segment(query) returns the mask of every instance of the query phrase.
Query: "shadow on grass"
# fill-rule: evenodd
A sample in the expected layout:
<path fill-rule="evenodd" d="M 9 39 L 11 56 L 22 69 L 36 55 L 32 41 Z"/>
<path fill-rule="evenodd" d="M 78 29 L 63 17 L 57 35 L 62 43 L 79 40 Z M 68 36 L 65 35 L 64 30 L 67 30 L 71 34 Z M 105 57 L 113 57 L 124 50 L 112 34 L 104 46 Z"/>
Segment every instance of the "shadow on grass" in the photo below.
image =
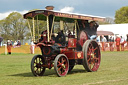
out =
<path fill-rule="evenodd" d="M 27 77 L 36 77 L 31 73 L 33 72 L 28 72 L 24 73 L 22 73 L 10 75 L 7 76 L 14 76 Z M 52 70 L 45 70 L 45 72 L 43 76 L 50 76 L 48 77 L 53 76 L 51 77 L 56 76 L 56 74 L 54 70 L 55 69 L 50 69 Z"/>
<path fill-rule="evenodd" d="M 32 73 L 30 72 L 26 72 L 28 73 L 22 73 L 10 75 L 7 76 L 14 76 L 27 77 L 33 77 Z"/>
<path fill-rule="evenodd" d="M 67 74 L 69 74 L 82 73 L 86 73 L 87 71 L 83 69 L 73 69 L 72 71 Z"/>
<path fill-rule="evenodd" d="M 43 76 L 52 77 L 56 77 L 57 75 L 55 71 L 54 70 L 54 69 L 49 70 L 47 69 L 44 74 Z M 27 77 L 36 77 L 31 73 L 33 72 L 28 72 L 24 73 L 22 73 L 10 75 L 7 76 L 14 76 Z M 68 75 L 74 74 L 77 73 L 84 73 L 88 72 L 82 69 L 73 69 L 72 71 L 67 74 Z"/>

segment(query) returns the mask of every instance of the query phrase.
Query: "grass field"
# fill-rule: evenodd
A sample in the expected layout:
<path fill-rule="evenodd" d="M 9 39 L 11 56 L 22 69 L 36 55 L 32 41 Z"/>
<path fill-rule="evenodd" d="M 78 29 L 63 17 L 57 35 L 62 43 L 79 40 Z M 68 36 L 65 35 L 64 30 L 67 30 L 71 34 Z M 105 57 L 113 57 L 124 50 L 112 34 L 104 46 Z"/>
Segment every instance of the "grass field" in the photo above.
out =
<path fill-rule="evenodd" d="M 70 74 L 69 72 L 68 75 L 65 77 L 57 77 L 53 67 L 51 70 L 47 69 L 46 70 L 44 76 L 40 77 L 35 77 L 31 72 L 30 68 L 30 64 L 31 60 L 34 55 L 30 54 L 15 54 L 15 53 L 11 55 L 0 55 L 0 85 L 128 85 L 128 51 L 124 51 L 126 52 L 102 52 L 102 56 L 101 63 L 99 70 L 96 72 L 86 72 L 83 67 L 82 65 L 76 65 Z"/>

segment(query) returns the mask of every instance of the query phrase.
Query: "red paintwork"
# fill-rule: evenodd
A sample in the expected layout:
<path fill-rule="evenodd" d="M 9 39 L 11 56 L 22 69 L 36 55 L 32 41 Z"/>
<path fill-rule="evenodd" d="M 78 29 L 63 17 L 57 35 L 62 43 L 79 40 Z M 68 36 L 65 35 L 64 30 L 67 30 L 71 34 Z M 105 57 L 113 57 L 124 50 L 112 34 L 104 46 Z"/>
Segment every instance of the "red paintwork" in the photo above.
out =
<path fill-rule="evenodd" d="M 51 41 L 51 42 L 49 42 L 49 44 L 47 44 L 47 41 L 44 43 L 44 42 L 37 43 L 36 46 L 42 47 L 42 46 L 52 46 L 55 43 Z M 45 43 L 46 43 L 46 44 Z"/>
<path fill-rule="evenodd" d="M 83 59 L 84 58 L 83 55 L 83 51 L 76 51 L 75 54 L 75 59 Z"/>
<path fill-rule="evenodd" d="M 46 54 L 45 49 L 43 49 L 43 53 L 46 55 L 50 54 L 51 50 L 51 48 L 49 47 L 47 47 L 48 51 Z"/>
<path fill-rule="evenodd" d="M 88 37 L 86 32 L 82 31 L 81 30 L 78 43 L 82 46 L 83 46 L 84 42 L 89 39 L 88 38 Z"/>
<path fill-rule="evenodd" d="M 61 49 L 61 53 L 66 55 L 70 61 L 71 58 L 72 59 L 83 59 L 83 51 L 75 51 L 74 49 L 70 49 L 64 48 L 65 49 Z"/>
<path fill-rule="evenodd" d="M 68 37 L 69 38 L 75 38 L 75 35 L 73 35 L 69 34 Z"/>
<path fill-rule="evenodd" d="M 76 38 L 69 38 L 68 41 L 68 48 L 76 48 L 76 44 L 77 40 Z"/>
<path fill-rule="evenodd" d="M 69 59 L 74 59 L 74 49 L 62 48 L 60 50 L 60 54 L 65 54 L 68 58 Z"/>

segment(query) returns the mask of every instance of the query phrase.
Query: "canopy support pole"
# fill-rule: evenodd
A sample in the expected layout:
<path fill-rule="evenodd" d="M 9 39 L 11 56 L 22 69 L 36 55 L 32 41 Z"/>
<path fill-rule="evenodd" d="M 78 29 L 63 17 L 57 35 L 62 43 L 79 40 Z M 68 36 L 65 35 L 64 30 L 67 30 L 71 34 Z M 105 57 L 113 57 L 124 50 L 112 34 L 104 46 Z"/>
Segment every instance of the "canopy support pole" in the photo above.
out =
<path fill-rule="evenodd" d="M 55 18 L 55 17 L 54 15 L 52 25 L 51 29 L 50 38 L 51 39 L 53 27 Z"/>
<path fill-rule="evenodd" d="M 33 18 L 33 40 L 35 43 L 35 29 L 34 20 L 34 16 Z"/>
<path fill-rule="evenodd" d="M 36 23 L 38 31 L 38 40 L 39 38 L 39 29 L 38 18 L 38 14 L 37 17 L 37 23 Z"/>
<path fill-rule="evenodd" d="M 49 34 L 49 17 L 47 15 L 47 31 L 48 35 L 47 33 L 48 43 L 50 41 Z"/>
<path fill-rule="evenodd" d="M 75 20 L 75 38 L 77 38 L 77 20 Z"/>

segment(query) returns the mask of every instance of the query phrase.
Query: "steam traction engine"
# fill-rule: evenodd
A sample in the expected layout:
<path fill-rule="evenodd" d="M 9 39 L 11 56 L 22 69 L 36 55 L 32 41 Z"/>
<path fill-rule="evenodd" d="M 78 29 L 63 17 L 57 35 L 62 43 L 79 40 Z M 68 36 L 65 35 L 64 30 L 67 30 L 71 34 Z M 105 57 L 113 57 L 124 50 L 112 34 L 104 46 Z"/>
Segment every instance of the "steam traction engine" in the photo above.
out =
<path fill-rule="evenodd" d="M 47 10 L 37 10 L 25 14 L 24 17 L 26 19 L 30 19 L 37 20 L 35 19 L 46 20 L 47 22 L 47 31 L 42 32 L 39 42 L 35 43 L 36 45 L 40 47 L 42 54 L 43 55 L 35 55 L 33 58 L 31 62 L 31 69 L 32 73 L 36 76 L 42 76 L 44 73 L 46 68 L 52 69 L 50 68 L 54 67 L 55 71 L 56 72 L 58 76 L 64 76 L 73 69 L 74 65 L 80 64 L 78 65 L 83 65 L 85 69 L 89 72 L 97 71 L 99 67 L 101 58 L 100 49 L 96 41 L 92 40 L 88 40 L 87 33 L 83 31 L 80 31 L 78 34 L 77 28 L 78 24 L 77 23 L 77 19 L 81 20 L 83 19 L 101 20 L 102 20 L 102 18 L 90 16 L 86 16 L 73 14 L 69 14 L 58 12 Z M 54 30 L 53 27 L 54 21 L 58 21 L 56 22 L 63 21 L 64 20 L 70 22 L 74 22 L 75 24 L 75 34 L 73 35 L 65 36 L 63 33 L 63 31 L 59 32 L 57 36 L 56 37 L 52 35 Z M 67 36 L 67 41 L 66 39 Z"/>

